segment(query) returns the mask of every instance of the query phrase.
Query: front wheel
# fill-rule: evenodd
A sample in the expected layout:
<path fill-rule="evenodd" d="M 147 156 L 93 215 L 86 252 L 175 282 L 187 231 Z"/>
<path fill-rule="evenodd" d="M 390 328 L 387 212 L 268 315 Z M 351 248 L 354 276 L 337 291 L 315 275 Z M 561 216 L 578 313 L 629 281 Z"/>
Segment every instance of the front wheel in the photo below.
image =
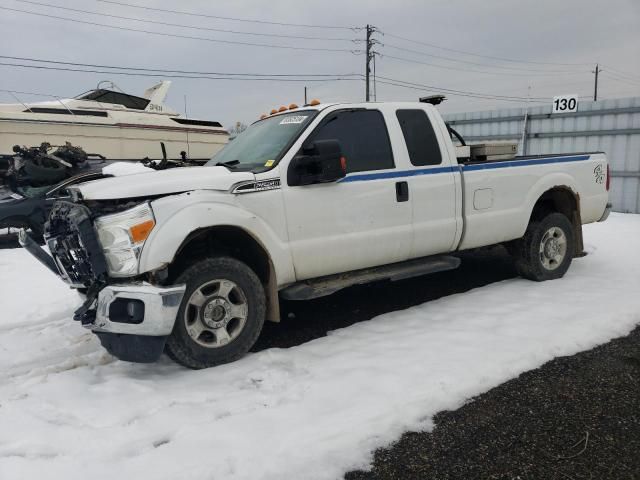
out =
<path fill-rule="evenodd" d="M 552 213 L 538 221 L 532 221 L 529 225 L 523 238 L 516 242 L 513 247 L 516 269 L 522 277 L 537 281 L 542 281 L 560 278 L 565 274 L 571 263 L 575 248 L 573 226 L 565 215 L 558 213 Z"/>
<path fill-rule="evenodd" d="M 229 257 L 217 257 L 203 260 L 187 268 L 176 280 L 176 284 L 186 284 L 186 289 L 173 330 L 166 343 L 166 353 L 177 362 L 189 368 L 200 369 L 234 361 L 244 355 L 253 345 L 259 336 L 264 322 L 266 306 L 265 294 L 261 282 L 253 271 L 244 263 Z"/>

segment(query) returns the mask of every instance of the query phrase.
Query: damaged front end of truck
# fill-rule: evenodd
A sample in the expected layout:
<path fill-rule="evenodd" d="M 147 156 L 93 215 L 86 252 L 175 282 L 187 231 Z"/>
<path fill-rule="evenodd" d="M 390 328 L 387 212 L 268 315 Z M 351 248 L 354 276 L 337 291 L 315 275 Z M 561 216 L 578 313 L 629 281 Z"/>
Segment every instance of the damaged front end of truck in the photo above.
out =
<path fill-rule="evenodd" d="M 164 286 L 159 282 L 149 283 L 149 275 L 138 275 L 138 261 L 144 242 L 155 224 L 150 202 L 138 199 L 134 202 L 113 201 L 103 202 L 57 201 L 45 226 L 44 235 L 50 254 L 40 247 L 25 230 L 20 231 L 19 239 L 22 246 L 62 280 L 85 295 L 85 302 L 74 312 L 74 318 L 98 336 L 104 348 L 120 359 L 138 362 L 154 362 L 162 354 L 167 337 L 171 332 L 186 286 Z"/>

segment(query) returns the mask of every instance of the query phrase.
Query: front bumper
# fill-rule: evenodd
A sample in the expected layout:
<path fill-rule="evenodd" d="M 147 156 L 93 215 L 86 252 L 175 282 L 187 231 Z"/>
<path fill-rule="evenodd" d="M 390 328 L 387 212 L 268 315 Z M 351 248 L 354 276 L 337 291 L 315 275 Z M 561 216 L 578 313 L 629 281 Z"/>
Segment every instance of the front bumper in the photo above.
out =
<path fill-rule="evenodd" d="M 179 307 L 186 288 L 185 285 L 162 287 L 144 283 L 138 284 L 108 285 L 99 292 L 93 322 L 85 322 L 84 326 L 96 332 L 102 332 L 150 336 L 165 336 L 170 334 L 173 328 Z"/>
<path fill-rule="evenodd" d="M 185 285 L 171 286 L 155 286 L 141 281 L 122 284 L 112 284 L 106 272 L 106 267 L 101 250 L 97 246 L 93 229 L 85 225 L 90 221 L 84 210 L 71 205 L 58 222 L 65 222 L 65 232 L 49 238 L 48 243 L 53 256 L 49 254 L 34 241 L 24 229 L 20 231 L 19 240 L 22 246 L 47 268 L 73 287 L 87 289 L 87 299 L 84 305 L 76 311 L 76 318 L 80 320 L 85 327 L 95 331 L 110 333 L 151 336 L 165 336 L 171 333 L 180 304 L 185 291 Z"/>
<path fill-rule="evenodd" d="M 612 203 L 608 202 L 606 205 L 605 210 L 601 217 L 598 221 L 601 222 L 606 221 L 609 216 L 612 210 Z"/>
<path fill-rule="evenodd" d="M 86 311 L 82 317 L 83 325 L 97 335 L 102 345 L 108 352 L 121 360 L 144 363 L 154 362 L 162 355 L 167 337 L 171 333 L 185 289 L 184 285 L 161 287 L 145 284 L 110 285 L 103 288 L 98 294 L 95 311 Z"/>
<path fill-rule="evenodd" d="M 107 284 L 108 279 L 104 277 L 87 281 L 79 281 L 79 271 L 75 265 L 65 265 L 59 257 L 54 260 L 45 250 L 32 240 L 26 231 L 22 230 L 19 237 L 22 246 L 53 273 L 75 288 L 87 288 L 87 300 L 76 312 L 74 318 L 81 321 L 82 325 L 95 333 L 99 338 L 104 348 L 119 359 L 136 362 L 152 362 L 158 359 L 163 351 L 167 336 L 172 332 L 179 308 L 186 289 L 186 285 L 164 286 L 157 286 L 142 282 L 123 284 Z M 74 253 L 73 259 L 81 258 Z"/>

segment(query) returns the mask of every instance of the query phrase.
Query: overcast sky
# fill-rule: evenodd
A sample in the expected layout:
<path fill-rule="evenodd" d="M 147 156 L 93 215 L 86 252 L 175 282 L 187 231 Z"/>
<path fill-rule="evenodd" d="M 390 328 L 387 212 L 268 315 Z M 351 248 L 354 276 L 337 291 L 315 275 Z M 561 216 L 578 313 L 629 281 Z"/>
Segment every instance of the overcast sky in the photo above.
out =
<path fill-rule="evenodd" d="M 449 89 L 512 96 L 547 98 L 557 94 L 576 93 L 586 100 L 593 95 L 593 73 L 596 61 L 603 65 L 599 93 L 601 98 L 640 96 L 640 0 L 441 0 L 367 1 L 231 0 L 118 0 L 124 3 L 203 14 L 274 22 L 332 26 L 363 26 L 368 23 L 378 27 L 376 68 L 378 76 Z M 363 74 L 365 56 L 348 50 L 362 50 L 363 44 L 348 40 L 365 38 L 362 30 L 281 26 L 166 13 L 89 0 L 37 0 L 39 5 L 13 0 L 0 0 L 0 29 L 2 36 L 0 55 L 90 64 L 191 71 L 274 74 Z M 361 101 L 365 97 L 363 80 L 322 82 L 244 81 L 168 78 L 174 81 L 166 103 L 182 113 L 186 94 L 189 117 L 221 121 L 226 127 L 238 120 L 249 123 L 272 108 L 293 102 L 302 104 L 305 84 L 309 89 L 309 97 L 326 101 Z M 162 78 L 30 69 L 0 65 L 0 88 L 72 96 L 95 87 L 99 80 L 110 79 L 130 94 L 139 94 Z M 6 10 L 8 8 L 129 28 L 214 39 L 345 51 L 313 51 L 237 45 L 156 35 L 82 24 Z M 516 106 L 520 103 L 446 95 L 450 99 L 440 107 L 443 112 L 459 112 Z M 377 100 L 412 100 L 424 94 L 438 93 L 438 88 L 416 90 L 377 83 Z M 107 14 L 214 29 L 323 38 L 316 40 L 235 34 L 146 23 L 103 16 Z M 531 62 L 573 64 L 569 66 L 508 62 L 486 57 L 496 57 Z M 43 3 L 91 11 L 99 15 L 51 8 Z M 0 103 L 11 103 L 12 99 L 0 91 Z M 435 46 L 409 42 L 391 35 L 404 37 Z M 0 63 L 31 63 L 1 58 Z M 485 57 L 464 54 L 450 50 L 475 53 Z"/>

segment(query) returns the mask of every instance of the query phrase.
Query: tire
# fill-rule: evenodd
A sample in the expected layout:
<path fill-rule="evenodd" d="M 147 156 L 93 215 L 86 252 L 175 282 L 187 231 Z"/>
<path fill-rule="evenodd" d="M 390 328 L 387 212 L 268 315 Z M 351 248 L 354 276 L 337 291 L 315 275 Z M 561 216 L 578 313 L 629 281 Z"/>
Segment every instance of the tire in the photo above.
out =
<path fill-rule="evenodd" d="M 186 289 L 173 330 L 167 340 L 165 351 L 172 359 L 184 366 L 194 369 L 201 369 L 235 361 L 247 353 L 257 340 L 264 323 L 266 307 L 266 300 L 263 286 L 254 272 L 244 263 L 229 257 L 206 258 L 186 268 L 176 280 L 175 284 L 186 284 Z"/>
<path fill-rule="evenodd" d="M 571 264 L 575 248 L 575 236 L 572 224 L 567 217 L 559 213 L 552 213 L 538 221 L 531 221 L 524 235 L 513 247 L 516 269 L 522 277 L 536 281 L 545 281 L 563 277 Z"/>

